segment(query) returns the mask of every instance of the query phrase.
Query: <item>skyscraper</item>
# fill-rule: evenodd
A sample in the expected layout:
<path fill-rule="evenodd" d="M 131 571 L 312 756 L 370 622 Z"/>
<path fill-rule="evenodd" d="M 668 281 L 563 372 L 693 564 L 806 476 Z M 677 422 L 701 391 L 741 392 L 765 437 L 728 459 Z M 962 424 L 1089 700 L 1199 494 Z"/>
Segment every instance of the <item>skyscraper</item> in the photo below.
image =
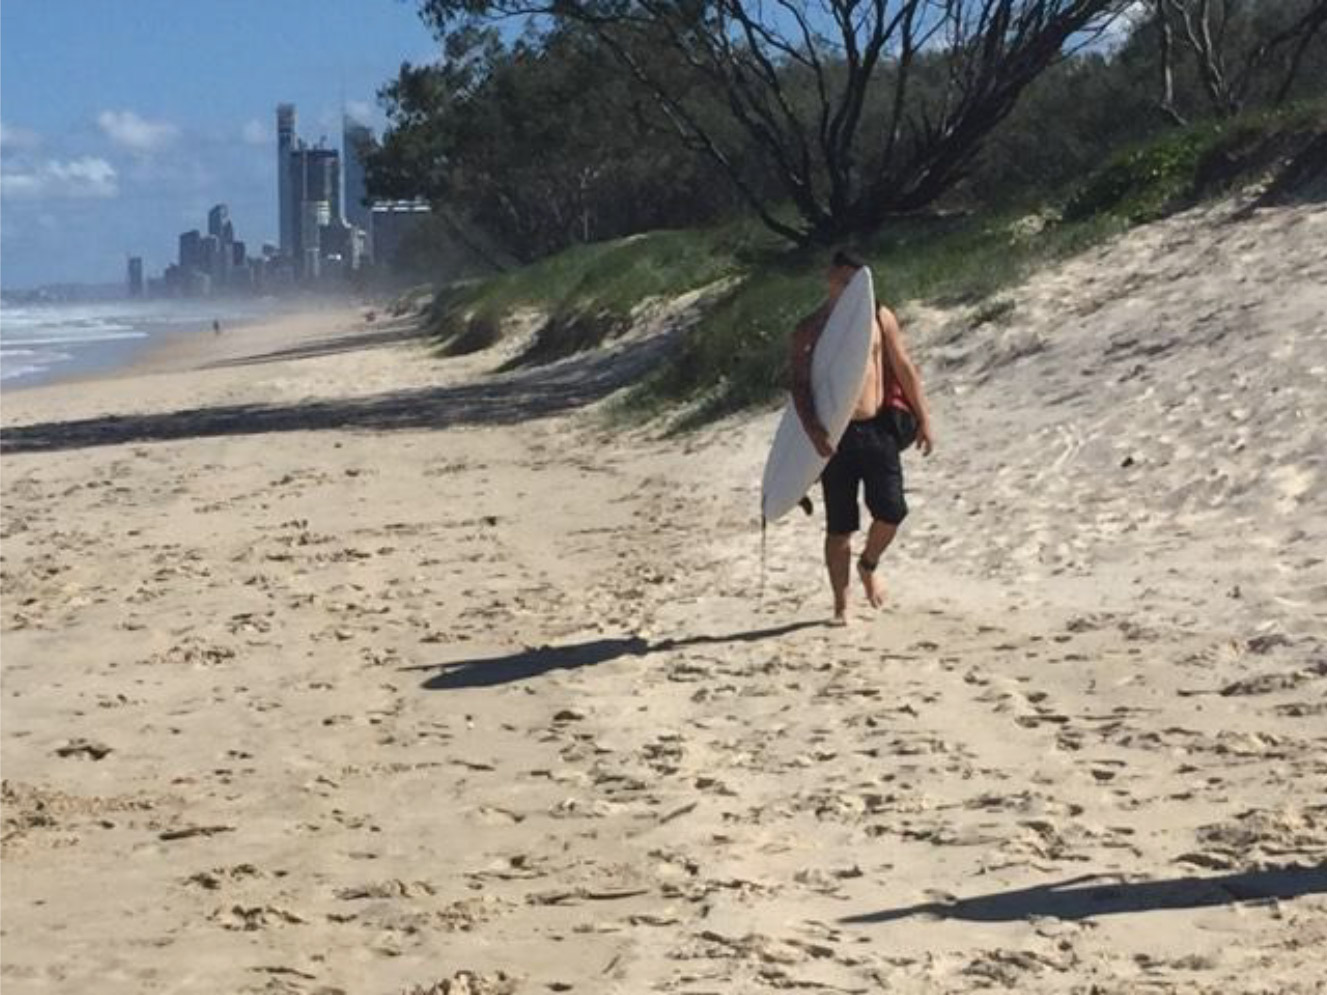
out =
<path fill-rule="evenodd" d="M 218 204 L 211 208 L 208 214 L 208 234 L 224 239 L 223 231 L 229 223 L 228 216 L 228 207 L 224 204 Z"/>
<path fill-rule="evenodd" d="M 135 256 L 128 258 L 127 273 L 128 292 L 130 297 L 139 297 L 143 296 L 144 287 L 143 282 L 143 262 L 141 257 Z"/>
<path fill-rule="evenodd" d="M 320 227 L 340 221 L 340 159 L 336 150 L 319 147 L 311 148 L 300 143 L 289 155 L 287 163 L 291 208 L 295 213 L 289 250 L 282 253 L 292 257 L 303 276 L 313 278 L 320 268 L 316 263 L 310 264 L 310 250 L 318 250 L 320 243 Z"/>
<path fill-rule="evenodd" d="M 371 207 L 365 203 L 367 196 L 364 161 L 365 156 L 373 149 L 375 143 L 372 129 L 348 116 L 343 117 L 343 152 L 345 200 L 344 217 L 353 225 L 366 231 L 370 228 L 371 216 Z"/>
<path fill-rule="evenodd" d="M 279 246 L 282 253 L 289 256 L 295 253 L 295 231 L 299 205 L 292 200 L 290 158 L 295 146 L 296 111 L 293 104 L 281 103 L 276 108 L 278 144 L 277 155 L 279 226 Z"/>
<path fill-rule="evenodd" d="M 178 263 L 181 270 L 186 271 L 193 269 L 203 270 L 201 250 L 201 235 L 197 229 L 182 233 L 179 237 L 179 254 Z"/>
<path fill-rule="evenodd" d="M 223 286 L 228 268 L 219 237 L 209 234 L 200 238 L 201 271 L 209 276 L 211 289 L 215 290 Z"/>

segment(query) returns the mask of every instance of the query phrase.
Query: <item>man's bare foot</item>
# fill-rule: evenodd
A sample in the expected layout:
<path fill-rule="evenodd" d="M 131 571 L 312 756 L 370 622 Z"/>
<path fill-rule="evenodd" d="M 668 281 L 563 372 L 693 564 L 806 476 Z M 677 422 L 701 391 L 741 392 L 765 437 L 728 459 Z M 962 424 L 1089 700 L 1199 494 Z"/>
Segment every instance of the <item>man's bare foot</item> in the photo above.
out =
<path fill-rule="evenodd" d="M 864 556 L 858 559 L 857 567 L 868 603 L 874 608 L 881 608 L 885 602 L 885 591 L 883 583 L 876 574 L 878 563 L 870 563 Z"/>
<path fill-rule="evenodd" d="M 846 610 L 836 610 L 831 619 L 829 624 L 833 627 L 846 627 L 848 623 Z"/>

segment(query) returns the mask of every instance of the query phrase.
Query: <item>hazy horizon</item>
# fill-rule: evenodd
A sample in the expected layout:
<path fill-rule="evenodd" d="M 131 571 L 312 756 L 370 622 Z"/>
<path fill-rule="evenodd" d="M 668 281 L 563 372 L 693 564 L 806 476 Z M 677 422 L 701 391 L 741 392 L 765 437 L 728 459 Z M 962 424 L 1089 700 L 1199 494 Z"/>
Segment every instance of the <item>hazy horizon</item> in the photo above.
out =
<path fill-rule="evenodd" d="M 380 129 L 383 122 L 375 91 L 395 75 L 401 61 L 431 61 L 437 48 L 412 4 L 389 0 L 306 0 L 277 4 L 255 0 L 201 0 L 184 7 L 164 0 L 135 0 L 131 5 L 89 4 L 72 0 L 10 0 L 0 10 L 0 285 L 9 292 L 52 283 L 113 283 L 123 279 L 127 255 L 141 255 L 151 275 L 173 260 L 180 231 L 206 227 L 206 211 L 215 203 L 228 203 L 238 237 L 254 247 L 276 239 L 275 104 L 285 101 L 298 105 L 300 135 L 339 146 L 341 106 Z"/>

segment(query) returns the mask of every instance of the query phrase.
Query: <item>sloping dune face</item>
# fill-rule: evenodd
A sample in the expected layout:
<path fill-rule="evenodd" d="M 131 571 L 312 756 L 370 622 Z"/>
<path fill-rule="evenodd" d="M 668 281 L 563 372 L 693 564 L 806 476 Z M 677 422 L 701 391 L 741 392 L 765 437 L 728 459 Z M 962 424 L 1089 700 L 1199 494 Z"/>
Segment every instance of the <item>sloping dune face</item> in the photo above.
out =
<path fill-rule="evenodd" d="M 1233 598 L 1220 615 L 1322 617 L 1327 610 L 1327 573 L 1312 525 L 1327 518 L 1321 425 L 1327 413 L 1327 211 L 1314 207 L 1257 211 L 1250 217 L 1224 205 L 1147 226 L 1028 282 L 1011 294 L 998 319 L 973 328 L 965 316 L 925 316 L 922 325 L 932 375 L 954 399 L 945 405 L 953 457 L 935 465 L 940 500 L 960 504 L 989 534 L 985 551 L 970 549 L 981 572 L 1010 581 L 1101 582 L 1103 574 L 1141 570 L 1197 595 L 1219 578 Z M 933 538 L 944 547 L 964 542 L 944 521 Z M 989 521 L 981 509 L 999 510 Z"/>

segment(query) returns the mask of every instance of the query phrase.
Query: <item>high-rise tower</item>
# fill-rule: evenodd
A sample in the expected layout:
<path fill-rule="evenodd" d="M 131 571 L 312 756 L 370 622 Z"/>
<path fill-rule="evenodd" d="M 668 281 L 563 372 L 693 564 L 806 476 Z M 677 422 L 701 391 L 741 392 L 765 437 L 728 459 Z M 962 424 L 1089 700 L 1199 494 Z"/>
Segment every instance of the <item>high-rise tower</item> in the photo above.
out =
<path fill-rule="evenodd" d="M 294 104 L 284 103 L 277 105 L 278 169 L 279 229 L 279 247 L 282 255 L 292 255 L 295 250 L 295 237 L 300 206 L 292 197 L 290 160 L 295 144 L 296 113 Z"/>
<path fill-rule="evenodd" d="M 127 271 L 128 296 L 135 298 L 142 297 L 144 293 L 143 268 L 143 261 L 141 257 L 135 256 L 128 258 Z"/>
<path fill-rule="evenodd" d="M 228 207 L 224 204 L 218 204 L 211 208 L 208 214 L 208 233 L 223 239 L 223 231 L 229 223 L 228 216 Z"/>
<path fill-rule="evenodd" d="M 345 209 L 344 214 L 347 222 L 367 232 L 370 228 L 371 208 L 365 202 L 367 195 L 365 176 L 364 157 L 373 149 L 374 139 L 372 129 L 347 115 L 343 119 L 343 153 L 342 158 L 344 174 Z"/>

